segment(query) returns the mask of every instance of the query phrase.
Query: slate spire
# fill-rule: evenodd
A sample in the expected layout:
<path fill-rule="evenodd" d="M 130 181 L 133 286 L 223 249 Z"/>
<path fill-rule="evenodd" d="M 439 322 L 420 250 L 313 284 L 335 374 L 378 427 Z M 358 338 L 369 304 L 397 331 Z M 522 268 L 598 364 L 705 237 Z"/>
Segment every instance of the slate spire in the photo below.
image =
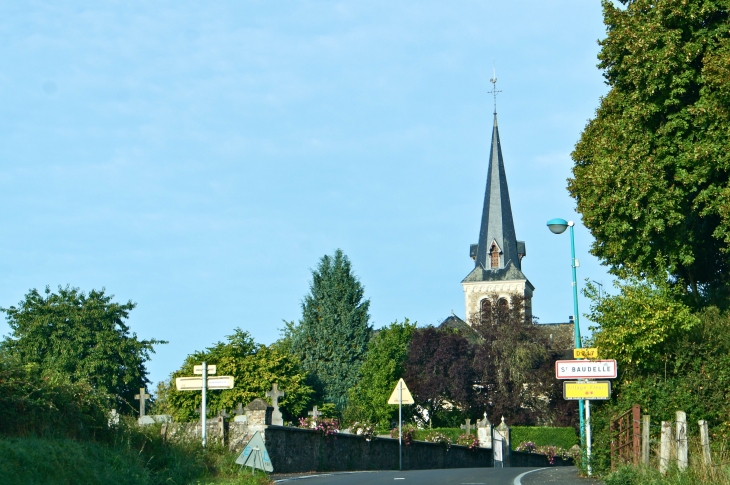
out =
<path fill-rule="evenodd" d="M 498 129 L 497 115 L 495 110 L 487 180 L 480 231 L 478 243 L 472 246 L 471 252 L 476 264 L 487 270 L 504 269 L 511 262 L 517 269 L 521 271 L 521 257 L 525 255 L 524 243 L 516 240 L 514 225 L 508 188 Z"/>

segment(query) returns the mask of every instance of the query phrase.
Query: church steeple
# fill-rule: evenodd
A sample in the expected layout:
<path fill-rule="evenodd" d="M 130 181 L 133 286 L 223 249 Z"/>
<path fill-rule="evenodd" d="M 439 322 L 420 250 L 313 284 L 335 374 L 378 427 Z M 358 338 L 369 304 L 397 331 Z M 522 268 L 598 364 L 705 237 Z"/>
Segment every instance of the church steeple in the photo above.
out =
<path fill-rule="evenodd" d="M 526 255 L 524 242 L 516 240 L 514 225 L 498 127 L 496 108 L 496 75 L 491 81 L 495 87 L 489 92 L 495 95 L 494 123 L 493 127 L 486 188 L 478 244 L 471 244 L 470 253 L 475 262 L 475 268 L 461 281 L 465 296 L 466 322 L 471 325 L 480 320 L 496 294 L 502 304 L 509 304 L 510 295 L 522 295 L 525 300 L 525 311 L 527 318 L 531 318 L 531 304 L 534 288 L 521 270 L 521 259 Z"/>
<path fill-rule="evenodd" d="M 475 259 L 476 266 L 480 266 L 485 269 L 504 269 L 511 260 L 517 269 L 521 269 L 521 259 L 525 254 L 524 243 L 516 240 L 513 218 L 498 128 L 497 115 L 495 111 L 486 188 L 478 243 L 472 247 L 472 255 Z"/>

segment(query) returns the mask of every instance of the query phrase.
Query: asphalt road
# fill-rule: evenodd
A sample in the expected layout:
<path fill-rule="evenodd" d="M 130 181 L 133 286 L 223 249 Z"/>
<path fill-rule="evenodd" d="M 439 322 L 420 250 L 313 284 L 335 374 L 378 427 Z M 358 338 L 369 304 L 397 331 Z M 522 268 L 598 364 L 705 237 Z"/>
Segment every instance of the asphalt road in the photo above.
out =
<path fill-rule="evenodd" d="M 553 484 L 566 485 L 600 485 L 598 481 L 579 478 L 575 467 L 557 467 L 555 468 L 478 468 L 456 469 L 417 470 L 399 472 L 395 471 L 360 472 L 321 474 L 275 479 L 275 483 L 280 483 L 288 485 L 377 485 L 383 484 L 404 485 L 531 485 Z"/>

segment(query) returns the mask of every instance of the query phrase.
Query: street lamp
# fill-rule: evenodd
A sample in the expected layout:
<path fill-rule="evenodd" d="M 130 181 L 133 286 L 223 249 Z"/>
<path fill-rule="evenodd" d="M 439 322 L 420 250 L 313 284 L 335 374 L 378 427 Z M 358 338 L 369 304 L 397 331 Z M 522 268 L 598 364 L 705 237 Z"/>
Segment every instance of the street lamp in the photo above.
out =
<path fill-rule="evenodd" d="M 573 221 L 569 221 L 559 218 L 548 220 L 547 225 L 551 232 L 555 234 L 562 234 L 569 226 L 570 232 L 572 263 L 572 278 L 574 309 L 574 332 L 575 348 L 581 348 L 581 342 L 579 322 L 578 299 L 576 268 L 578 265 L 575 256 L 574 231 L 574 225 Z M 580 424 L 581 440 L 584 445 L 585 443 L 584 401 L 585 400 L 579 400 L 579 408 Z"/>

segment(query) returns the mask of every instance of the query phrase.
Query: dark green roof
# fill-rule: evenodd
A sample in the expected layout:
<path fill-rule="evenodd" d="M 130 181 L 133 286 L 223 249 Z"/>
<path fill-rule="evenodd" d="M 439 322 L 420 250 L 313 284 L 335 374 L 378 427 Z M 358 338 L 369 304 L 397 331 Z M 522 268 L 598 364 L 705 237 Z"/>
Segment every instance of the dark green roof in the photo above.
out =
<path fill-rule="evenodd" d="M 481 266 L 475 267 L 462 281 L 462 283 L 471 282 L 496 281 L 521 280 L 526 281 L 527 285 L 534 291 L 534 287 L 529 281 L 523 273 L 510 260 L 505 268 L 499 269 L 486 269 Z"/>

